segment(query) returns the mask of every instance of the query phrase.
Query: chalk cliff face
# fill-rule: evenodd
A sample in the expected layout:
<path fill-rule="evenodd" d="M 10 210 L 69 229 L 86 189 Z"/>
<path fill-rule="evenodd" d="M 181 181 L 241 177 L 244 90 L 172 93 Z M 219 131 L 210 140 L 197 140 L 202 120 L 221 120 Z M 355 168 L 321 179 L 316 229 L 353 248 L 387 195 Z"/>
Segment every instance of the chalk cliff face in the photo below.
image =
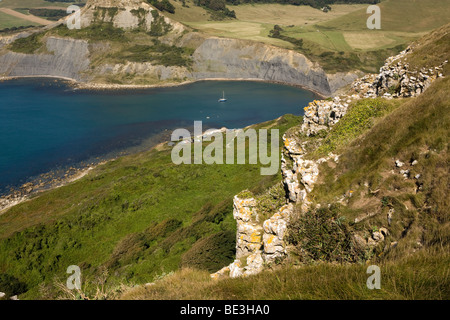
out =
<path fill-rule="evenodd" d="M 10 52 L 6 52 L 6 54 L 0 55 L 0 73 L 9 76 L 43 76 L 41 75 L 71 78 L 79 81 L 83 80 L 82 72 L 86 70 L 89 66 L 89 51 L 87 41 L 82 40 L 64 39 L 53 37 L 49 37 L 46 41 L 46 50 L 49 53 L 35 54 L 26 54 Z"/>
<path fill-rule="evenodd" d="M 148 31 L 151 27 L 154 17 L 151 11 L 157 10 L 145 2 L 140 0 L 90 0 L 81 11 L 81 28 L 86 27 L 95 22 L 111 22 L 114 27 L 129 30 L 140 27 Z M 182 24 L 163 16 L 165 22 L 172 25 L 174 33 L 184 32 L 185 28 Z"/>
<path fill-rule="evenodd" d="M 344 73 L 332 75 L 328 75 L 318 66 L 309 61 L 305 56 L 293 51 L 255 42 L 235 39 L 217 38 L 213 37 L 193 40 L 199 43 L 192 56 L 192 64 L 191 68 L 181 67 L 172 67 L 156 66 L 149 63 L 136 63 L 132 62 L 113 65 L 104 65 L 98 68 L 95 73 L 109 76 L 129 74 L 137 74 L 163 81 L 219 79 L 238 79 L 271 81 L 301 86 L 326 96 L 330 95 L 338 89 L 352 82 L 357 76 L 353 73 Z M 191 34 L 187 35 L 177 43 L 184 46 L 192 44 Z"/>
<path fill-rule="evenodd" d="M 294 51 L 254 42 L 236 39 L 214 38 L 207 38 L 195 51 L 193 57 L 194 62 L 193 75 L 194 79 L 220 78 L 241 79 L 256 79 L 270 81 L 280 82 L 303 86 L 321 93 L 325 95 L 330 95 L 336 88 L 335 81 L 330 83 L 328 76 L 319 66 L 314 64 L 303 55 Z M 356 76 L 339 75 L 335 77 L 343 81 L 344 86 L 354 80 Z"/>

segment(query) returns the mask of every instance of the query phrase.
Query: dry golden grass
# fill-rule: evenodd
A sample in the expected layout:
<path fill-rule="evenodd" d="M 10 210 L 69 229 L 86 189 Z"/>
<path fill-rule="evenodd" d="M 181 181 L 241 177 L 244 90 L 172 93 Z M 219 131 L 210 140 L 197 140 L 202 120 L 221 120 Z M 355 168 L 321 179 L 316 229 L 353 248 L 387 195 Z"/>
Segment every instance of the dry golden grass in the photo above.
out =
<path fill-rule="evenodd" d="M 235 20 L 231 21 L 224 21 L 220 22 L 216 21 L 206 22 L 184 22 L 189 26 L 195 29 L 201 30 L 204 33 L 215 36 L 233 38 L 256 41 L 290 49 L 294 47 L 291 43 L 275 38 L 268 37 L 269 32 L 272 28 L 272 25 L 265 24 L 257 22 L 250 22 Z"/>
<path fill-rule="evenodd" d="M 278 4 L 245 4 L 247 5 L 229 6 L 230 10 L 235 10 L 237 18 L 242 21 L 248 21 L 273 24 L 286 25 L 295 25 L 314 24 L 319 22 L 326 21 L 336 18 L 366 7 L 366 4 L 359 4 L 349 5 L 341 4 L 332 6 L 333 9 L 327 13 L 321 11 L 308 6 L 297 6 Z"/>
<path fill-rule="evenodd" d="M 175 13 L 173 14 L 166 12 L 163 13 L 170 18 L 183 23 L 199 21 L 208 21 L 210 18 L 210 14 L 204 9 L 195 5 L 192 0 L 186 0 L 185 2 L 188 7 L 183 7 L 181 1 L 171 1 L 175 8 Z"/>
<path fill-rule="evenodd" d="M 256 300 L 266 299 L 273 300 L 308 300 L 312 299 L 325 300 L 367 300 L 390 299 L 400 300 L 409 299 L 450 299 L 449 280 L 449 273 L 450 254 L 444 249 L 425 249 L 413 255 L 405 255 L 394 261 L 381 262 L 377 264 L 381 270 L 381 290 L 369 290 L 366 285 L 368 274 L 366 273 L 368 265 L 360 264 L 337 264 L 321 263 L 313 265 L 296 266 L 287 264 L 274 269 L 265 271 L 257 275 L 240 278 L 216 280 L 212 280 L 206 272 L 190 269 L 183 269 L 151 285 L 141 286 L 127 291 L 119 298 L 123 300 L 243 300 Z"/>
<path fill-rule="evenodd" d="M 186 268 L 187 269 L 182 269 L 168 276 L 153 283 L 134 288 L 124 293 L 120 298 L 124 300 L 154 300 L 165 299 L 169 300 L 186 299 L 208 299 L 205 294 L 206 288 L 214 284 L 208 272 Z M 215 299 L 211 296 L 209 299 Z"/>
<path fill-rule="evenodd" d="M 50 2 L 43 0 L 3 0 L 1 1 L 0 2 L 0 7 L 11 8 L 44 8 L 42 7 L 49 8 L 56 8 L 54 7 L 63 8 L 67 8 L 70 4 L 66 2 Z"/>
<path fill-rule="evenodd" d="M 396 45 L 403 38 L 412 37 L 412 35 L 408 33 L 400 32 L 388 32 L 381 30 L 377 31 L 369 32 L 365 31 L 345 32 L 342 33 L 348 45 L 355 49 L 368 50 L 386 47 L 391 47 Z M 414 38 L 418 36 L 422 36 L 426 33 L 418 33 L 413 36 Z"/>

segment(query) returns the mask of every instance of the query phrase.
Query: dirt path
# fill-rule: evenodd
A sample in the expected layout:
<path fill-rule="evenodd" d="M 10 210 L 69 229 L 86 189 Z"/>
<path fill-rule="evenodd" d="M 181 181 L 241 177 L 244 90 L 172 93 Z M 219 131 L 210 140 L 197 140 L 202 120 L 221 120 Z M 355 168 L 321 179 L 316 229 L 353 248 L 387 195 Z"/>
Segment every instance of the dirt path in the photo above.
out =
<path fill-rule="evenodd" d="M 31 15 L 26 15 L 8 8 L 0 8 L 1 13 L 2 12 L 16 17 L 43 25 L 48 25 L 54 23 L 54 20 L 53 22 L 42 18 L 40 18 L 30 14 Z"/>

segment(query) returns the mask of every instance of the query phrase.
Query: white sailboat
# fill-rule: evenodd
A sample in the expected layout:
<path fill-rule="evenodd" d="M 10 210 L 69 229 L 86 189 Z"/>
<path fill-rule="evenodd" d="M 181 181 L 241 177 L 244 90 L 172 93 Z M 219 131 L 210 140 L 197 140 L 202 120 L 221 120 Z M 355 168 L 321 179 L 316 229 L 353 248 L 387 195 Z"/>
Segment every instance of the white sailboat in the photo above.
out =
<path fill-rule="evenodd" d="M 227 100 L 224 95 L 224 90 L 223 92 L 223 97 L 218 100 L 218 102 L 226 102 Z"/>

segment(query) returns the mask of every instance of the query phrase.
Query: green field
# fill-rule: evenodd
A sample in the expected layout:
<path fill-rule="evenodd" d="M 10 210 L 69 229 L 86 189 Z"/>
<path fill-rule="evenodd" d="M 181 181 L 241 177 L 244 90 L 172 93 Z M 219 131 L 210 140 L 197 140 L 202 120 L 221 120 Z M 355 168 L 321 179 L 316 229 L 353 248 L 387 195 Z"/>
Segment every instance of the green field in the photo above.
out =
<path fill-rule="evenodd" d="M 430 31 L 449 22 L 450 3 L 446 0 L 435 0 L 431 1 L 413 0 L 384 0 L 379 5 L 381 12 L 381 30 L 392 32 L 402 32 L 417 33 Z M 366 5 L 364 8 L 335 19 L 325 22 L 319 23 L 320 25 L 343 31 L 368 31 L 366 28 L 366 22 L 368 15 L 365 11 Z"/>
<path fill-rule="evenodd" d="M 340 155 L 338 163 L 324 162 L 319 167 L 320 175 L 310 196 L 313 203 L 326 210 L 328 204 L 338 209 L 339 217 L 330 221 L 368 235 L 388 222 L 390 228 L 385 242 L 367 252 L 369 261 L 379 264 L 386 276 L 381 291 L 366 291 L 365 259 L 348 265 L 320 258 L 309 264 L 297 259 L 307 252 L 330 250 L 339 254 L 347 252 L 329 245 L 327 228 L 320 228 L 321 232 L 309 233 L 321 245 L 305 247 L 295 243 L 301 225 L 294 218 L 290 221 L 288 235 L 292 259 L 272 272 L 266 271 L 258 276 L 213 282 L 209 275 L 234 260 L 236 224 L 232 216 L 232 198 L 246 188 L 258 196 L 281 180 L 280 172 L 274 176 L 260 176 L 260 165 L 189 165 L 177 166 L 171 161 L 169 145 L 165 144 L 151 150 L 119 158 L 97 167 L 81 179 L 62 187 L 44 192 L 10 209 L 0 216 L 0 288 L 12 278 L 27 285 L 19 299 L 54 298 L 61 294 L 54 283 L 67 280 L 66 266 L 77 264 L 82 270 L 86 293 L 95 295 L 99 279 L 108 271 L 106 278 L 108 288 L 119 288 L 121 284 L 131 285 L 166 279 L 153 286 L 141 287 L 127 293 L 123 298 L 173 299 L 449 299 L 449 257 L 450 231 L 448 185 L 448 155 L 450 81 L 447 64 L 443 71 L 445 78 L 436 80 L 420 97 L 389 100 L 381 98 L 361 100 L 351 103 L 344 117 L 330 130 L 311 137 L 304 136 L 299 129 L 301 117 L 288 115 L 253 127 L 280 128 L 280 136 L 294 137 L 311 149 L 304 159 L 316 159 L 332 152 Z M 413 69 L 436 66 L 449 59 L 449 24 L 424 37 L 405 58 Z M 319 57 L 330 65 L 338 63 L 332 54 L 355 54 L 345 46 L 345 37 L 329 27 L 317 26 L 328 37 L 305 39 L 305 49 L 332 53 Z M 126 38 L 117 28 L 113 39 L 109 28 L 103 34 L 94 27 L 76 31 L 53 29 L 52 32 L 69 32 L 74 36 L 102 39 L 109 37 L 111 43 L 123 43 Z M 405 179 L 396 171 L 395 158 L 409 163 L 411 179 Z M 27 51 L 34 51 L 42 34 L 15 44 Z M 121 52 L 139 61 L 142 57 L 143 43 Z M 353 223 L 354 218 L 367 213 L 376 213 L 361 223 Z M 391 207 L 395 212 L 391 222 L 386 221 L 386 213 Z M 175 49 L 167 46 L 158 46 L 165 54 Z M 317 214 L 318 210 L 311 210 L 306 214 Z M 412 159 L 419 161 L 413 168 Z M 106 298 L 118 298 L 113 293 Z"/>
<path fill-rule="evenodd" d="M 63 9 L 67 8 L 71 3 L 57 2 L 49 2 L 42 0 L 2 0 L 0 3 L 0 8 L 5 8 L 12 9 L 20 13 L 28 15 L 30 13 L 24 8 L 32 8 L 57 7 Z M 2 12 L 0 12 L 0 30 L 6 28 L 26 26 L 36 26 L 40 25 L 40 24 L 13 16 Z M 72 2 L 75 4 L 80 1 L 76 0 Z"/>
<path fill-rule="evenodd" d="M 63 2 L 50 2 L 42 0 L 4 0 L 0 1 L 0 8 L 4 7 L 5 8 L 12 8 L 10 9 L 19 8 L 27 8 L 50 7 L 59 7 L 66 8 L 73 3 Z M 74 0 L 73 2 L 74 4 L 82 2 L 79 0 Z"/>
<path fill-rule="evenodd" d="M 275 24 L 290 25 L 306 25 L 321 22 L 344 15 L 364 7 L 364 5 L 335 5 L 332 12 L 326 13 L 308 6 L 296 6 L 276 4 L 251 4 L 232 6 L 228 7 L 236 12 L 237 19 L 229 19 L 222 21 L 215 21 L 211 20 L 210 15 L 202 8 L 196 6 L 191 2 L 188 9 L 175 2 L 176 11 L 174 15 L 168 14 L 168 16 L 185 24 L 208 34 L 225 37 L 253 40 L 288 48 L 293 48 L 292 44 L 288 42 L 268 37 L 270 31 Z"/>
<path fill-rule="evenodd" d="M 15 27 L 25 26 L 32 25 L 39 25 L 37 24 L 27 20 L 22 19 L 15 17 L 12 16 L 2 12 L 0 12 L 0 29 Z"/>

